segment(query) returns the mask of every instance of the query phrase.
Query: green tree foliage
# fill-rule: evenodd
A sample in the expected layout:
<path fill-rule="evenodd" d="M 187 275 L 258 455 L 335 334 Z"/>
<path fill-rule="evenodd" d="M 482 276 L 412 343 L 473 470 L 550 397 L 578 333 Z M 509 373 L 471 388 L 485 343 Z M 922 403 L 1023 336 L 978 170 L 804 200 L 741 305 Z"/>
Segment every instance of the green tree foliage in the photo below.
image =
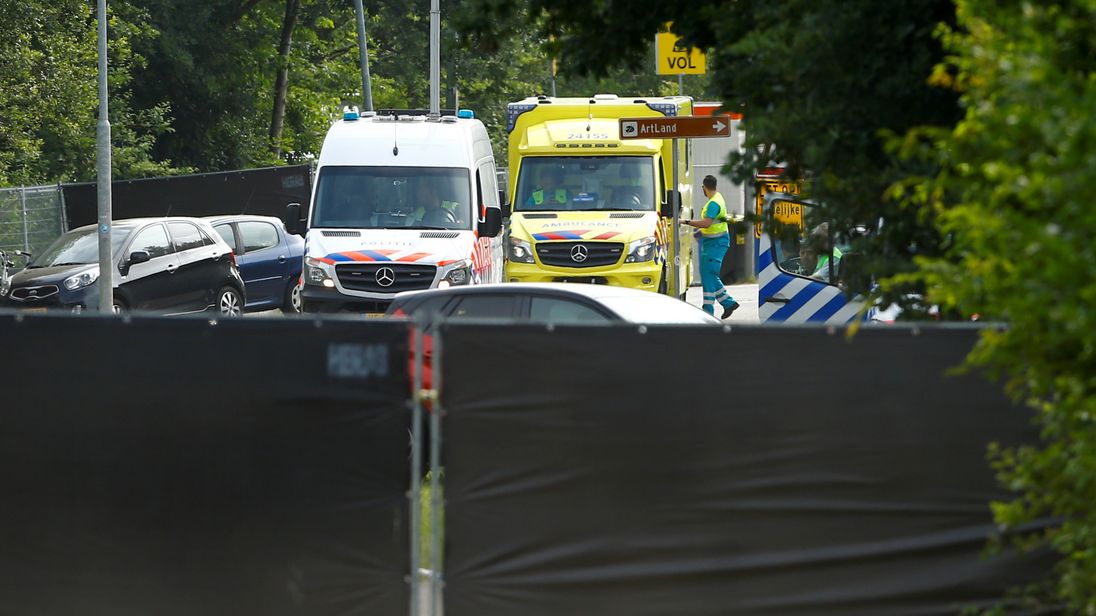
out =
<path fill-rule="evenodd" d="M 98 99 L 97 44 L 96 18 L 89 3 L 76 0 L 0 0 L 0 57 L 5 58 L 0 68 L 0 185 L 46 183 L 60 181 L 86 181 L 95 178 L 94 151 Z M 149 171 L 162 171 L 164 167 L 150 159 L 150 147 L 156 136 L 166 128 L 159 106 L 137 111 L 130 103 L 130 71 L 142 61 L 130 47 L 151 33 L 133 25 L 137 20 L 120 18 L 117 12 L 110 19 L 114 34 L 108 51 L 113 63 L 109 74 L 112 118 L 121 125 L 115 128 L 116 170 L 124 175 Z"/>
<path fill-rule="evenodd" d="M 826 206 L 813 210 L 818 219 L 831 219 L 838 230 L 886 219 L 881 231 L 857 241 L 857 247 L 878 277 L 913 270 L 913 254 L 939 254 L 940 239 L 923 212 L 912 211 L 884 198 L 889 184 L 925 169 L 887 154 L 886 137 L 922 125 L 952 125 L 959 117 L 955 92 L 931 87 L 926 80 L 944 53 L 934 34 L 937 25 L 955 20 L 951 0 L 897 0 L 890 2 L 831 0 L 711 0 L 684 4 L 642 0 L 625 4 L 576 0 L 471 0 L 474 9 L 464 17 L 463 26 L 488 39 L 505 36 L 503 26 L 529 7 L 527 23 L 553 39 L 552 49 L 561 55 L 564 71 L 602 75 L 622 64 L 638 71 L 650 72 L 649 50 L 655 33 L 667 21 L 694 46 L 708 50 L 712 73 L 710 91 L 721 98 L 728 110 L 745 112 L 746 155 L 732 160 L 734 173 L 742 180 L 772 161 L 786 165 L 792 177 L 810 176 L 809 192 Z"/>
<path fill-rule="evenodd" d="M 935 212 L 941 231 L 952 240 L 947 255 L 920 262 L 930 300 L 969 314 L 1007 322 L 1007 328 L 985 333 L 971 360 L 1006 377 L 1009 390 L 1035 408 L 1043 430 L 1044 446 L 1002 450 L 996 460 L 1003 482 L 1019 493 L 1013 501 L 994 505 L 999 522 L 1014 529 L 1039 518 L 1061 517 L 1064 523 L 1041 536 L 1063 556 L 1053 581 L 1055 595 L 1078 614 L 1096 614 L 1096 311 L 1096 247 L 1096 210 L 1090 200 L 1096 189 L 1096 62 L 1096 3 L 1082 0 L 1031 2 L 958 0 L 959 27 L 945 36 L 954 58 L 936 74 L 938 83 L 960 89 L 965 116 L 955 129 L 916 133 L 905 142 L 906 153 L 941 164 L 942 171 L 933 178 L 906 183 L 905 195 Z"/>

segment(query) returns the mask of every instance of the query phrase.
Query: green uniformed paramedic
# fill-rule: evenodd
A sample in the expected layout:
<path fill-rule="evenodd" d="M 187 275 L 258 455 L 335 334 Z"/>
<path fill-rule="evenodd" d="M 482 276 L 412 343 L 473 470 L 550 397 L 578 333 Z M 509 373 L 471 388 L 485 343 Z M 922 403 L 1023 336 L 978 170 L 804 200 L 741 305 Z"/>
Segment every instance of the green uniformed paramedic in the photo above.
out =
<path fill-rule="evenodd" d="M 822 223 L 812 230 L 809 241 L 804 243 L 807 249 L 801 248 L 801 263 L 808 271 L 812 271 L 810 277 L 831 284 L 830 267 L 831 257 L 833 264 L 833 270 L 835 274 L 839 272 L 839 265 L 844 253 L 834 245 L 831 250 L 826 250 L 830 243 L 828 223 Z M 816 246 L 821 247 L 821 252 L 826 253 L 819 256 Z M 809 267 L 813 260 L 815 266 Z"/>
<path fill-rule="evenodd" d="M 707 175 L 703 180 L 703 193 L 708 200 L 702 211 L 702 218 L 694 220 L 682 220 L 681 224 L 700 229 L 700 267 L 703 290 L 703 309 L 714 316 L 714 305 L 717 301 L 723 308 L 722 319 L 729 317 L 740 305 L 728 294 L 719 275 L 723 259 L 730 246 L 730 239 L 727 222 L 727 211 L 724 197 L 716 190 L 717 180 L 713 175 Z"/>
<path fill-rule="evenodd" d="M 563 187 L 563 170 L 555 164 L 544 169 L 539 176 L 539 182 L 524 205 L 540 209 L 546 204 L 550 206 L 560 206 L 568 204 L 570 200 L 569 192 Z"/>

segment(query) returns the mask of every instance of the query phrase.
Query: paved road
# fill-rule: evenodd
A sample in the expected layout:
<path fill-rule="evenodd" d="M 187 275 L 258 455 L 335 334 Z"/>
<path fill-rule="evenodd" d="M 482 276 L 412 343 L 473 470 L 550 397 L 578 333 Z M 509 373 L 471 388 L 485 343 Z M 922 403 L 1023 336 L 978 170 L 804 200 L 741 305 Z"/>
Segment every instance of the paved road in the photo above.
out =
<path fill-rule="evenodd" d="M 727 291 L 740 305 L 733 315 L 726 320 L 730 323 L 758 323 L 758 284 L 741 284 L 728 286 Z M 701 307 L 703 293 L 701 287 L 697 286 L 688 289 L 686 296 L 687 301 L 696 306 Z"/>

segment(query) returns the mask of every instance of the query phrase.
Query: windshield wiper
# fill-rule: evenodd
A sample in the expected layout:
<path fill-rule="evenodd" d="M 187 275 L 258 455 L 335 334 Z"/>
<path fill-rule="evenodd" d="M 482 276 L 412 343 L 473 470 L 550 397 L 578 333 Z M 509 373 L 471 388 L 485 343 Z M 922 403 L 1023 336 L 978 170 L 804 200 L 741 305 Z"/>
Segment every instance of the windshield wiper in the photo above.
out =
<path fill-rule="evenodd" d="M 435 226 L 415 225 L 404 227 L 400 227 L 404 229 L 423 230 L 457 230 L 455 229 L 450 229 L 445 227 Z"/>
<path fill-rule="evenodd" d="M 48 265 L 41 267 L 56 267 L 78 265 L 91 265 L 91 263 L 83 262 L 61 262 L 59 263 L 52 263 Z"/>

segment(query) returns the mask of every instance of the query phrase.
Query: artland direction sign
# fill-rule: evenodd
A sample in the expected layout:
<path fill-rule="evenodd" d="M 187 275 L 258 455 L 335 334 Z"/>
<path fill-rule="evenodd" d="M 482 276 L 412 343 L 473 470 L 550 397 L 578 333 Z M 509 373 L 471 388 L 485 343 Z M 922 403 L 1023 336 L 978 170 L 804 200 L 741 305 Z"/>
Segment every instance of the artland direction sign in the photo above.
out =
<path fill-rule="evenodd" d="M 688 116 L 668 117 L 622 118 L 619 122 L 621 139 L 652 139 L 685 138 L 729 137 L 731 133 L 731 119 L 729 115 L 719 115 L 715 116 Z"/>

